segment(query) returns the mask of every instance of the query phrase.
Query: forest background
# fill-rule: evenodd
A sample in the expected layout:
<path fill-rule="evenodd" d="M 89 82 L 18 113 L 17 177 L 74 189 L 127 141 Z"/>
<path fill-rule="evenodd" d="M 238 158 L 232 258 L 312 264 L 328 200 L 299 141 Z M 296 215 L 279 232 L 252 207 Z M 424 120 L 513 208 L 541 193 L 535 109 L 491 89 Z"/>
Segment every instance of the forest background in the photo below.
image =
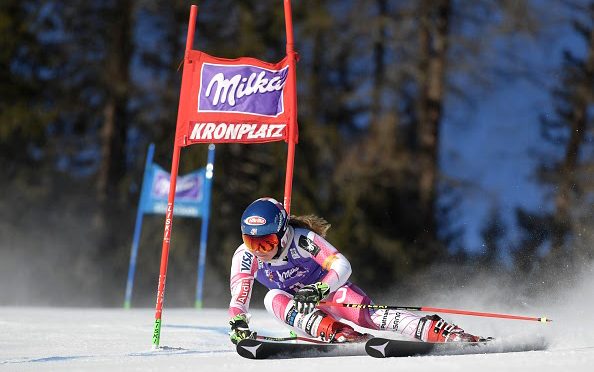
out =
<path fill-rule="evenodd" d="M 594 1 L 581 0 L 306 0 L 293 2 L 296 49 L 300 55 L 298 70 L 299 143 L 296 151 L 292 214 L 320 214 L 332 224 L 328 239 L 349 258 L 355 271 L 351 279 L 379 299 L 391 300 L 424 287 L 458 286 L 481 277 L 494 277 L 528 296 L 569 281 L 593 259 L 594 181 Z M 184 45 L 191 2 L 164 0 L 2 0 L 0 8 L 0 305 L 121 306 L 147 146 L 156 143 L 155 161 L 168 170 L 171 163 Z M 217 145 L 205 287 L 205 306 L 225 306 L 228 301 L 228 273 L 232 254 L 241 241 L 239 222 L 243 209 L 255 198 L 270 195 L 282 201 L 286 144 Z M 273 62 L 283 58 L 285 42 L 282 1 L 217 0 L 195 2 L 199 7 L 195 49 L 226 58 L 248 56 Z M 195 219 L 174 219 L 166 295 L 167 306 L 193 306 L 200 225 Z M 162 216 L 145 217 L 132 306 L 152 306 L 155 298 L 164 221 Z M 181 174 L 205 166 L 207 148 L 199 145 L 182 150 Z"/>

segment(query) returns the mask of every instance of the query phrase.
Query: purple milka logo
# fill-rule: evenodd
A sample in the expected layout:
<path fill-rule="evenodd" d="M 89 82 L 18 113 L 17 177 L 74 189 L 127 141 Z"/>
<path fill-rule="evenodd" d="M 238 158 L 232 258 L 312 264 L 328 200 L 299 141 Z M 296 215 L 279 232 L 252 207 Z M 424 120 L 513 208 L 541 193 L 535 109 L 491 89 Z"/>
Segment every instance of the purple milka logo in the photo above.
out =
<path fill-rule="evenodd" d="M 180 200 L 200 200 L 202 197 L 201 193 L 202 183 L 201 174 L 195 172 L 190 174 L 178 177 L 176 184 L 176 198 Z M 170 186 L 170 174 L 164 171 L 156 171 L 153 180 L 151 194 L 153 198 L 158 199 L 167 200 Z"/>
<path fill-rule="evenodd" d="M 283 92 L 288 74 L 288 65 L 280 70 L 271 70 L 249 65 L 221 65 L 206 63 L 202 65 L 200 90 L 198 100 L 198 112 L 228 112 L 252 114 L 275 117 L 284 112 L 283 99 Z"/>

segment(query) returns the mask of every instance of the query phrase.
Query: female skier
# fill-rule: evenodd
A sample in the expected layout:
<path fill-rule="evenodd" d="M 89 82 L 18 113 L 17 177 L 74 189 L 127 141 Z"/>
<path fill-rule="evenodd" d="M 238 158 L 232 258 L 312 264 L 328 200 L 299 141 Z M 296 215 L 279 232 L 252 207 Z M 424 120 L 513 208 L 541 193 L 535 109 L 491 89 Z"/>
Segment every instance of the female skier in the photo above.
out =
<path fill-rule="evenodd" d="M 370 304 L 371 300 L 362 290 L 348 280 L 351 273 L 350 262 L 323 238 L 330 225 L 324 220 L 316 216 L 289 217 L 282 204 L 271 198 L 261 198 L 248 205 L 241 218 L 242 243 L 233 255 L 230 277 L 231 300 L 229 309 L 231 330 L 230 337 L 233 343 L 251 336 L 248 311 L 254 279 L 270 289 L 263 300 L 267 311 L 297 333 L 329 342 L 357 342 L 366 340 L 370 335 L 359 333 L 350 326 L 339 321 L 343 319 L 365 328 L 373 330 L 389 330 L 427 342 L 478 341 L 482 338 L 467 333 L 455 325 L 447 323 L 437 315 L 422 317 L 407 311 L 383 309 L 361 309 L 320 305 L 321 301 L 348 303 Z"/>

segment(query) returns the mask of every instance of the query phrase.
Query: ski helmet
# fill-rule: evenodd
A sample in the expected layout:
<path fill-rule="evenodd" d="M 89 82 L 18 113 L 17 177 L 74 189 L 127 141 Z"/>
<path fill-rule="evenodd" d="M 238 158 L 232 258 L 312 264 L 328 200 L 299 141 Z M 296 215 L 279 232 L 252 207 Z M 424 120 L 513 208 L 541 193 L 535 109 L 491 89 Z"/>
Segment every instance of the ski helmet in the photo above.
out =
<path fill-rule="evenodd" d="M 284 236 L 287 229 L 288 219 L 287 213 L 282 204 L 272 198 L 265 197 L 256 200 L 249 205 L 242 214 L 241 221 L 241 228 L 242 234 L 252 236 L 262 236 L 272 234 L 276 234 L 280 242 Z"/>

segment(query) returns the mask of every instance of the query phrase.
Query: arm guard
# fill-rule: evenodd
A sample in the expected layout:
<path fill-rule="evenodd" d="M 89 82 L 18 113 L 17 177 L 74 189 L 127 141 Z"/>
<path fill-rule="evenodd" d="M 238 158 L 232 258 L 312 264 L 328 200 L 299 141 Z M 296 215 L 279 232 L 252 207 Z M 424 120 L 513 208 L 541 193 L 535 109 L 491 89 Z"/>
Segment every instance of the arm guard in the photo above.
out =
<path fill-rule="evenodd" d="M 313 258 L 327 273 L 320 281 L 329 285 L 331 293 L 335 291 L 346 283 L 352 272 L 350 262 L 340 252 L 326 240 L 314 232 L 310 231 L 307 235 L 307 237 L 303 236 L 299 238 L 299 247 L 310 254 Z"/>

